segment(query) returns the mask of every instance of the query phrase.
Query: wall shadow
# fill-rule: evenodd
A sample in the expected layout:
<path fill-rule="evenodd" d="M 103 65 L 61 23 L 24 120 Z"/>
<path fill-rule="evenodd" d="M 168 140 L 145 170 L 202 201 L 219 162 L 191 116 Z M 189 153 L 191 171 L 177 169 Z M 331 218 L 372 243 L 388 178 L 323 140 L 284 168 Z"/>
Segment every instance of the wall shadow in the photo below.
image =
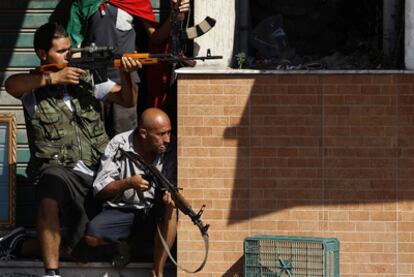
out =
<path fill-rule="evenodd" d="M 244 258 L 242 257 L 240 257 L 225 273 L 220 276 L 225 277 L 239 277 L 244 276 L 240 273 L 244 271 L 243 270 Z"/>
<path fill-rule="evenodd" d="M 313 210 L 334 209 L 344 208 L 348 205 L 356 205 L 362 209 L 382 203 L 387 211 L 397 211 L 393 203 L 414 199 L 414 191 L 411 187 L 414 171 L 410 168 L 414 161 L 412 136 L 414 132 L 412 125 L 414 118 L 412 97 L 409 92 L 404 92 L 398 82 L 400 76 L 362 75 L 322 75 L 284 74 L 256 77 L 239 123 L 226 129 L 223 140 L 237 140 L 237 162 L 235 170 L 231 208 L 228 220 L 229 225 L 265 216 L 272 213 L 298 207 L 314 207 Z M 280 222 L 274 226 L 275 230 L 295 230 Z M 322 214 L 319 220 L 328 220 Z"/>

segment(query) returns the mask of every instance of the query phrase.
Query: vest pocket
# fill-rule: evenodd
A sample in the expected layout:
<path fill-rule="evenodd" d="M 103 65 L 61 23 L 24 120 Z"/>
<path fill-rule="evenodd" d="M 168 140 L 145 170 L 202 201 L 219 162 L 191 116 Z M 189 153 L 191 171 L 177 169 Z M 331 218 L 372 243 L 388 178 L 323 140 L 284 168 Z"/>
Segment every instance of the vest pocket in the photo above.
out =
<path fill-rule="evenodd" d="M 59 124 L 61 117 L 59 114 L 44 114 L 40 113 L 39 116 L 39 123 L 43 129 L 44 131 L 45 137 L 50 140 L 58 140 L 64 137 L 65 133 L 65 130 L 63 129 L 61 124 Z"/>
<path fill-rule="evenodd" d="M 35 157 L 46 161 L 51 164 L 56 164 L 60 165 L 69 166 L 67 165 L 73 166 L 79 158 L 79 146 L 71 144 L 57 145 L 52 145 L 44 143 L 39 143 L 35 152 Z"/>
<path fill-rule="evenodd" d="M 100 117 L 100 114 L 97 112 L 92 110 L 90 111 L 84 112 L 80 115 L 79 116 L 84 124 L 83 125 L 90 138 L 94 138 L 99 136 L 105 133 L 103 122 Z"/>

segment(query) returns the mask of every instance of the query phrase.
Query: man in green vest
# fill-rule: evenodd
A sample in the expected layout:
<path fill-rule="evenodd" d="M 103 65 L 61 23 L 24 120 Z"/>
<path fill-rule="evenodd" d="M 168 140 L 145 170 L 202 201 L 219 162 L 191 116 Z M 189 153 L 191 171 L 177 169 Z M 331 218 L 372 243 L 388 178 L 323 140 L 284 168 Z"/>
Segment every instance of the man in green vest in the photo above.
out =
<path fill-rule="evenodd" d="M 85 206 L 92 187 L 93 179 L 98 166 L 100 157 L 104 150 L 108 141 L 101 115 L 101 105 L 100 100 L 118 104 L 127 107 L 133 106 L 136 101 L 138 92 L 137 87 L 130 74 L 142 67 L 138 61 L 122 57 L 122 66 L 119 71 L 121 81 L 118 85 L 111 80 L 95 85 L 88 72 L 82 69 L 68 66 L 71 56 L 71 42 L 64 28 L 56 23 L 47 23 L 36 31 L 34 39 L 34 48 L 43 66 L 55 64 L 57 69 L 52 71 L 15 74 L 7 79 L 5 85 L 7 92 L 22 101 L 24 110 L 31 157 L 28 167 L 28 175 L 36 182 L 38 206 L 37 223 L 37 240 L 22 240 L 24 231 L 21 227 L 0 239 L 0 252 L 3 256 L 10 255 L 28 255 L 40 252 L 43 260 L 46 276 L 59 276 L 59 259 L 63 253 L 69 254 L 83 237 L 89 220 Z M 62 236 L 60 232 L 62 226 L 66 227 L 67 235 Z"/>

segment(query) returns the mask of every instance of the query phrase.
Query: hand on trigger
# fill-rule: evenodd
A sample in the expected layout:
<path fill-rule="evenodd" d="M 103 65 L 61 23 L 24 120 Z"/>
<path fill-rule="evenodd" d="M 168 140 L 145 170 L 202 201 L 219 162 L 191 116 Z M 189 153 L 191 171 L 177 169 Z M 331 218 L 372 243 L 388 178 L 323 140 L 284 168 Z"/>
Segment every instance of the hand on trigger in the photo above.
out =
<path fill-rule="evenodd" d="M 54 72 L 50 73 L 51 79 L 51 83 L 54 84 L 72 84 L 74 85 L 79 84 L 79 80 L 82 75 L 87 73 L 82 69 L 74 67 L 66 67 L 61 70 Z"/>
<path fill-rule="evenodd" d="M 128 178 L 129 186 L 137 191 L 141 191 L 141 192 L 145 191 L 149 189 L 150 185 L 148 181 L 144 179 L 142 175 L 135 175 L 133 176 Z"/>

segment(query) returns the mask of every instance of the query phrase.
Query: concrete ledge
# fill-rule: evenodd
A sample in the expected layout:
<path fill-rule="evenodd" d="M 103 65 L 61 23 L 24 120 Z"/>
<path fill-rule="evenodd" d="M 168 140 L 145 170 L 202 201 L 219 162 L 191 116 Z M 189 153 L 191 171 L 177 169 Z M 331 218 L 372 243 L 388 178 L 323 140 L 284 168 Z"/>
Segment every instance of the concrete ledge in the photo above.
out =
<path fill-rule="evenodd" d="M 414 74 L 414 70 L 266 70 L 244 69 L 222 68 L 218 67 L 202 66 L 194 67 L 184 67 L 176 70 L 175 72 L 178 74 L 217 74 L 240 75 L 280 75 L 291 74 L 295 75 L 306 74 L 344 74 L 342 75 L 351 74 L 375 74 L 379 75 L 386 74 Z"/>
<path fill-rule="evenodd" d="M 153 263 L 131 263 L 124 267 L 119 269 L 113 268 L 110 263 L 99 262 L 87 263 L 65 262 L 60 262 L 60 268 L 61 276 L 64 277 L 148 277 Z M 0 261 L 0 277 L 24 277 L 26 276 L 31 277 L 39 277 L 44 274 L 43 265 L 40 260 L 22 260 L 5 261 Z M 176 277 L 176 267 L 172 264 L 166 264 L 164 277 Z"/>

